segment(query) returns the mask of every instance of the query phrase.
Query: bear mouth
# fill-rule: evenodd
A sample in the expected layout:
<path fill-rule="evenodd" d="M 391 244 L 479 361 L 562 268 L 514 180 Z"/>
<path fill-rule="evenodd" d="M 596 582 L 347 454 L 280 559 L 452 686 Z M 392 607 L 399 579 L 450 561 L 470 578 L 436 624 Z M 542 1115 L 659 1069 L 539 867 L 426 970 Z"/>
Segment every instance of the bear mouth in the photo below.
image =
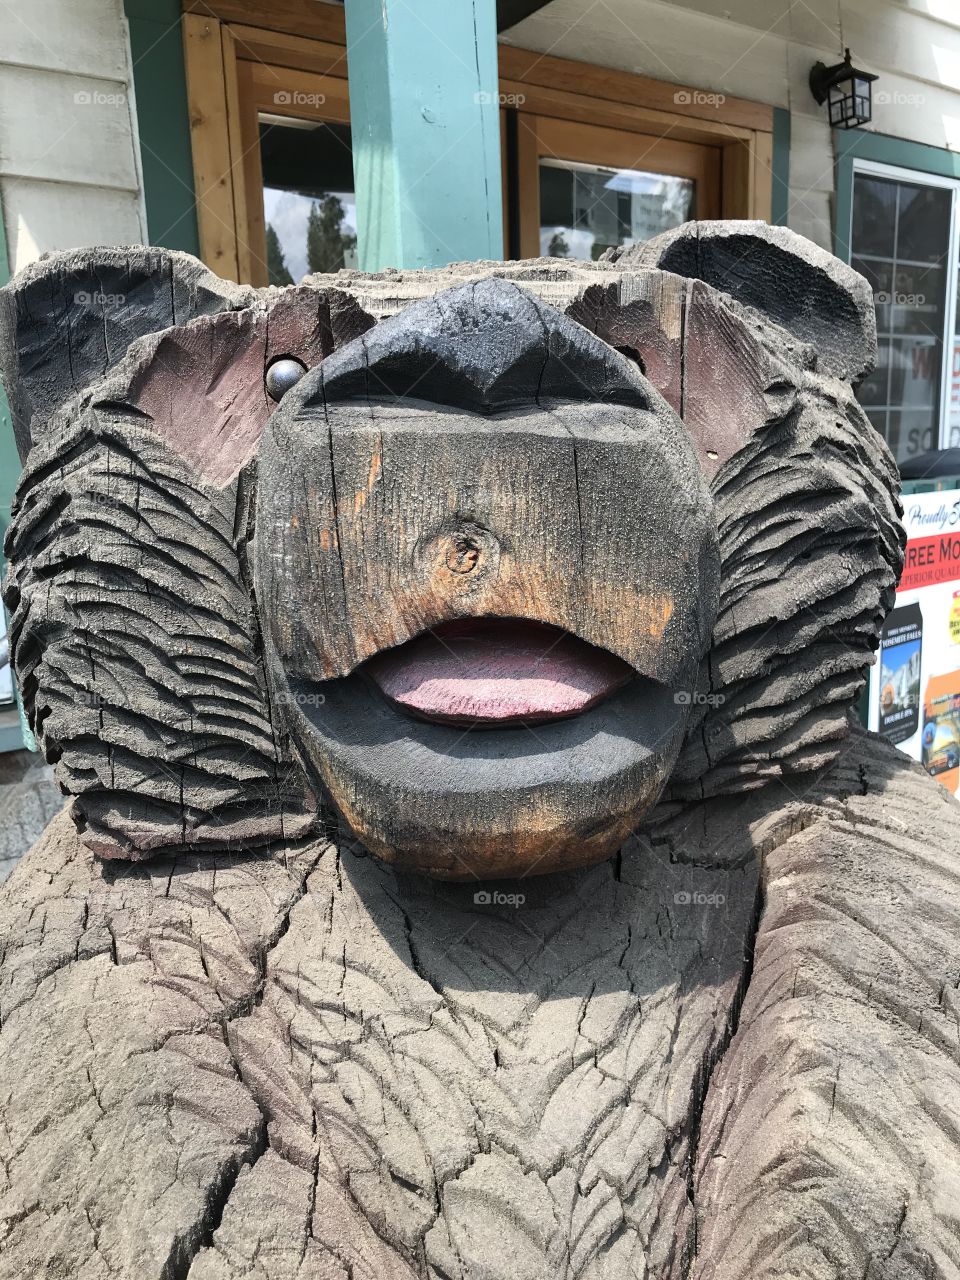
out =
<path fill-rule="evenodd" d="M 616 655 L 590 644 L 555 626 L 523 619 L 481 617 L 453 621 L 434 628 L 393 649 L 379 653 L 360 669 L 390 704 L 404 714 L 429 723 L 476 729 L 490 729 L 539 724 L 577 717 L 627 685 L 637 673 Z"/>
<path fill-rule="evenodd" d="M 319 682 L 276 666 L 278 710 L 308 777 L 322 791 L 364 848 L 406 869 L 444 878 L 515 877 L 586 865 L 609 855 L 659 797 L 682 742 L 690 707 L 669 684 L 650 677 L 610 652 L 557 627 L 524 619 L 483 616 L 446 622 L 394 647 L 380 650 L 346 675 Z"/>

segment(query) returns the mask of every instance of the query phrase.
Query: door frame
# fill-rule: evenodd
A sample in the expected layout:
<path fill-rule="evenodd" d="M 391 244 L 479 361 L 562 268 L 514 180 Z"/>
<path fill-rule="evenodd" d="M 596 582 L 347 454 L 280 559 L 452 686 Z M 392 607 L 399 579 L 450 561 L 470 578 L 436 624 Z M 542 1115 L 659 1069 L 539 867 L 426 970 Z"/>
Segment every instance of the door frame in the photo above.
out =
<path fill-rule="evenodd" d="M 259 142 L 251 93 L 258 103 L 270 87 L 324 96 L 313 117 L 349 121 L 343 8 L 329 5 L 303 6 L 292 0 L 269 7 L 265 0 L 183 0 L 183 37 L 200 251 L 204 262 L 221 276 L 253 283 L 264 253 L 260 182 Z M 539 256 L 538 149 L 563 121 L 645 136 L 638 149 L 671 141 L 711 147 L 720 169 L 720 201 L 715 217 L 767 219 L 771 218 L 774 109 L 761 103 L 690 89 L 624 72 L 499 45 L 501 105 L 505 130 L 516 129 L 515 168 L 505 184 L 519 212 L 521 256 Z M 302 104 L 272 103 L 270 113 L 309 117 Z M 529 230 L 536 223 L 536 242 Z"/>
<path fill-rule="evenodd" d="M 265 232 L 262 204 L 262 172 L 259 145 L 259 113 L 349 124 L 348 89 L 345 46 L 230 23 L 188 12 L 183 17 L 184 50 L 201 260 L 219 275 L 246 283 L 265 285 Z"/>

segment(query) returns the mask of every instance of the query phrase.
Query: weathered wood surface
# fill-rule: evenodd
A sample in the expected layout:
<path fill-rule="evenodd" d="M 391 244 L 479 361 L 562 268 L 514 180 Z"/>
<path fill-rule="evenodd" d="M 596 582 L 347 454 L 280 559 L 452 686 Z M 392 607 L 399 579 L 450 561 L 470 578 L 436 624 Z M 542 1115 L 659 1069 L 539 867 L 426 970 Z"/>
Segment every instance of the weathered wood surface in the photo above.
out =
<path fill-rule="evenodd" d="M 775 227 L 761 221 L 727 222 L 689 222 L 640 245 L 607 251 L 607 260 L 621 266 L 650 266 L 701 281 L 730 295 L 743 305 L 755 310 L 816 350 L 820 369 L 849 382 L 858 382 L 873 368 L 876 352 L 876 324 L 874 296 L 868 281 L 847 264 L 785 227 Z"/>
<path fill-rule="evenodd" d="M 252 307 L 258 298 L 254 290 L 220 279 L 189 255 L 169 250 L 141 248 L 74 250 L 34 263 L 18 274 L 14 287 L 0 290 L 0 360 L 22 458 L 31 444 L 31 423 L 41 429 L 60 408 L 122 361 L 133 341 L 196 317 Z"/>
<path fill-rule="evenodd" d="M 1 1277 L 64 1275 L 88 1280 L 283 1280 L 429 1277 L 433 1280 L 619 1280 L 632 1275 L 667 1280 L 771 1280 L 860 1276 L 923 1280 L 960 1271 L 960 1230 L 956 1218 L 960 940 L 954 922 L 960 883 L 956 801 L 886 744 L 855 729 L 834 768 L 796 793 L 776 785 L 745 798 L 713 800 L 648 829 L 604 867 L 493 888 L 527 895 L 521 906 L 474 903 L 475 886 L 446 886 L 402 875 L 342 844 L 287 844 L 255 859 L 184 853 L 141 866 L 97 862 L 62 818 L 16 870 L 2 898 L 0 993 Z"/>
<path fill-rule="evenodd" d="M 891 601 L 902 554 L 894 465 L 851 393 L 873 342 L 859 279 L 782 230 L 739 225 L 687 229 L 617 263 L 478 265 L 438 272 L 315 280 L 299 290 L 237 290 L 177 254 L 101 251 L 43 263 L 4 293 L 1 315 L 20 440 L 33 442 L 9 540 L 13 651 L 27 710 L 73 802 L 77 831 L 58 818 L 0 896 L 0 1277 L 77 1276 L 84 1280 L 414 1280 L 775 1280 L 918 1280 L 960 1274 L 956 1195 L 960 1080 L 957 804 L 928 777 L 846 720 Z M 493 614 L 557 625 L 632 663 L 633 682 L 569 720 L 472 732 L 407 716 L 367 680 L 363 662 L 436 624 Z M 264 378 L 278 355 L 308 367 L 275 411 Z M 318 835 L 318 784 L 345 816 L 334 843 Z M 437 876 L 469 875 L 447 885 L 386 865 L 367 850 Z M 638 835 L 626 840 L 671 773 L 669 795 Z"/>
<path fill-rule="evenodd" d="M 686 741 L 671 778 L 676 797 L 731 791 L 819 767 L 835 754 L 900 568 L 894 465 L 842 380 L 820 370 L 821 353 L 756 310 L 757 299 L 808 337 L 813 320 L 829 329 L 832 311 L 786 315 L 770 277 L 789 258 L 792 299 L 846 294 L 838 333 L 814 333 L 825 352 L 870 345 L 869 323 L 856 328 L 863 285 L 789 232 L 733 223 L 704 228 L 703 270 L 720 284 L 734 244 L 751 248 L 735 282 L 742 301 L 680 274 L 608 263 L 463 264 L 445 271 L 317 278 L 299 289 L 252 291 L 220 281 L 188 257 L 150 250 L 76 252 L 35 266 L 1 295 L 7 369 L 21 440 L 36 437 L 8 553 L 15 566 L 9 590 L 27 706 L 92 841 L 103 851 L 135 856 L 178 843 L 237 848 L 302 826 L 313 805 L 292 761 L 283 723 L 302 694 L 259 663 L 258 612 L 270 620 L 271 641 L 294 677 L 328 678 L 435 623 L 488 611 L 540 618 L 617 652 L 685 698 Z M 720 610 L 705 664 L 692 601 L 701 592 L 701 623 L 708 623 L 710 586 L 677 544 L 693 545 L 709 499 L 693 482 L 668 405 L 677 413 L 711 486 L 721 550 Z M 272 359 L 290 355 L 312 368 L 275 413 L 262 378 Z M 689 230 L 650 249 L 683 271 L 698 268 Z M 238 750 L 228 742 L 240 685 L 245 737 Z M 262 559 L 277 570 L 250 581 L 252 536 Z M 484 312 L 504 332 L 480 344 Z M 307 590 L 277 569 L 300 565 Z M 344 777 L 338 791 L 347 803 L 357 778 Z"/>
<path fill-rule="evenodd" d="M 258 454 L 253 576 L 271 688 L 311 781 L 322 786 L 376 854 L 437 875 L 460 877 L 538 873 L 608 857 L 659 794 L 672 771 L 691 710 L 691 693 L 713 629 L 719 591 L 715 520 L 709 491 L 682 422 L 629 361 L 595 336 L 507 281 L 493 279 L 454 287 L 407 308 L 324 360 L 288 393 L 268 423 Z M 495 618 L 547 624 L 630 664 L 635 680 L 574 720 L 474 734 L 446 723 L 417 725 L 364 686 L 362 664 L 449 623 Z M 503 633 L 504 663 L 513 659 Z"/>
<path fill-rule="evenodd" d="M 188 461 L 199 481 L 216 489 L 227 487 L 254 458 L 266 423 L 277 406 L 266 384 L 265 373 L 275 361 L 292 356 L 309 369 L 374 324 L 350 296 L 336 290 L 288 289 L 274 291 L 260 308 L 199 318 L 172 328 L 138 348 L 120 387 L 111 387 L 110 394 L 150 418 L 152 429 L 162 435 L 177 455 Z"/>
<path fill-rule="evenodd" d="M 16 564 L 6 586 L 19 683 L 63 788 L 79 800 L 77 815 L 92 847 L 105 856 L 145 857 L 169 844 L 250 847 L 303 831 L 312 824 L 315 805 L 298 769 L 281 753 L 270 717 L 261 664 L 254 645 L 250 602 L 237 561 L 235 488 L 200 490 L 190 469 L 148 428 L 103 406 L 93 406 L 34 446 L 20 491 L 21 515 L 7 549 Z"/>
<path fill-rule="evenodd" d="M 689 688 L 712 631 L 718 589 L 715 529 L 711 500 L 682 423 L 624 359 L 607 345 L 505 281 L 491 280 L 450 289 L 393 317 L 328 359 L 285 397 L 259 450 L 256 545 L 256 581 L 264 628 L 286 670 L 316 680 L 345 675 L 366 659 L 456 617 L 516 617 L 552 624 L 619 655 L 641 673 L 672 687 Z M 467 567 L 457 555 L 460 543 L 477 553 Z"/>
<path fill-rule="evenodd" d="M 459 263 L 443 272 L 413 271 L 311 277 L 316 286 L 336 286 L 354 295 L 364 310 L 383 320 L 433 292 L 447 279 L 506 278 L 572 317 L 641 364 L 648 379 L 683 419 L 711 484 L 721 544 L 721 598 L 713 646 L 703 666 L 687 741 L 672 778 L 678 798 L 732 792 L 818 769 L 834 757 L 846 732 L 846 712 L 862 687 L 882 618 L 890 607 L 903 556 L 895 464 L 855 399 L 848 377 L 861 376 L 872 358 L 875 328 L 866 281 L 786 229 L 737 222 L 689 225 L 680 239 L 671 234 L 596 264 L 548 259 L 517 263 Z M 713 249 L 702 258 L 712 286 L 676 273 L 696 274 L 698 259 L 688 244 L 698 226 Z M 688 248 L 666 255 L 675 240 Z M 850 351 L 850 365 L 841 362 L 840 348 Z"/>

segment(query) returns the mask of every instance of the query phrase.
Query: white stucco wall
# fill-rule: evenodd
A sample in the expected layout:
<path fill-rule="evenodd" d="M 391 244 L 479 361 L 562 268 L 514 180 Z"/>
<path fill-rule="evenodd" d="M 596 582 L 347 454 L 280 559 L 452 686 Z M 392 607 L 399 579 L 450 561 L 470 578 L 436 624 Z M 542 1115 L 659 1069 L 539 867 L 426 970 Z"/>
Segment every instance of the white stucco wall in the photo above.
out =
<path fill-rule="evenodd" d="M 129 48 L 121 0 L 0 0 L 0 196 L 12 270 L 17 270 L 45 251 L 94 243 L 127 243 L 141 241 L 146 235 L 133 114 Z"/>
<path fill-rule="evenodd" d="M 764 102 L 791 111 L 790 194 L 789 225 L 830 249 L 833 177 L 832 139 L 824 108 L 818 107 L 808 88 L 809 69 L 818 59 L 830 64 L 841 60 L 844 45 L 851 47 L 854 63 L 881 76 L 875 87 L 873 128 L 878 132 L 960 151 L 960 0 L 607 0 L 593 5 L 577 0 L 552 0 L 549 5 L 508 32 L 508 42 L 540 52 L 595 63 L 688 86 Z"/>

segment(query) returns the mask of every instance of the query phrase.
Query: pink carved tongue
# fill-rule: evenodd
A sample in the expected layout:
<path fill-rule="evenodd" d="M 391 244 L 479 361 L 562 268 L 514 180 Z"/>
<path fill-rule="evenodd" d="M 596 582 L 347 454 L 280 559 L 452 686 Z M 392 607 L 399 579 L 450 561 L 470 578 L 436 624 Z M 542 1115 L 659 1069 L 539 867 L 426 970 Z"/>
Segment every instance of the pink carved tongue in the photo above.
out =
<path fill-rule="evenodd" d="M 431 721 L 476 726 L 544 721 L 576 715 L 603 699 L 632 677 L 632 669 L 618 658 L 553 627 L 526 621 L 481 619 L 451 624 L 424 634 L 367 662 L 366 671 L 387 697 L 408 712 Z"/>

